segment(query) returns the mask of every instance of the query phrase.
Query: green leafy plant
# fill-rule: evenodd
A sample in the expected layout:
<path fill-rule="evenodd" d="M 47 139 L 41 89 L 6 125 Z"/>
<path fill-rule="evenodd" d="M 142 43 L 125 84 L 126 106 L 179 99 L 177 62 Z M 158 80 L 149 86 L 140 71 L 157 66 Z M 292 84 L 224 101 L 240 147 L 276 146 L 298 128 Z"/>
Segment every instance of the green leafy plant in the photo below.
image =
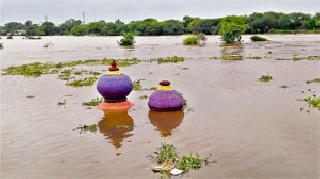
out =
<path fill-rule="evenodd" d="M 94 76 L 92 77 L 88 77 L 81 79 L 74 79 L 73 81 L 69 82 L 66 83 L 67 86 L 79 87 L 86 86 L 92 86 L 98 78 Z"/>
<path fill-rule="evenodd" d="M 200 158 L 199 155 L 196 155 L 190 154 L 185 156 L 184 156 L 180 159 L 179 159 L 175 165 L 175 167 L 179 169 L 185 171 L 183 172 L 187 172 L 191 169 L 197 169 L 201 168 L 201 165 L 203 161 L 204 160 Z"/>
<path fill-rule="evenodd" d="M 172 56 L 174 57 L 169 57 L 161 58 L 153 59 L 150 61 L 156 60 L 158 64 L 168 63 L 172 63 L 183 62 L 185 59 L 182 57 Z"/>
<path fill-rule="evenodd" d="M 119 45 L 124 46 L 131 46 L 135 43 L 134 39 L 134 35 L 130 33 L 124 33 L 122 39 L 120 39 Z"/>
<path fill-rule="evenodd" d="M 305 101 L 311 106 L 320 110 L 320 98 L 314 95 L 312 96 L 310 96 L 304 99 L 304 101 Z"/>
<path fill-rule="evenodd" d="M 258 78 L 260 82 L 268 82 L 273 79 L 273 77 L 269 75 L 263 75 L 259 78 Z"/>
<path fill-rule="evenodd" d="M 171 144 L 167 144 L 166 142 L 163 142 L 159 148 L 157 148 L 153 155 L 150 157 L 155 160 L 157 164 L 161 164 L 167 159 L 171 159 L 174 163 L 178 158 L 178 154 L 175 147 Z"/>
<path fill-rule="evenodd" d="M 252 36 L 250 37 L 251 41 L 267 41 L 267 39 L 259 36 L 254 35 L 256 36 Z"/>

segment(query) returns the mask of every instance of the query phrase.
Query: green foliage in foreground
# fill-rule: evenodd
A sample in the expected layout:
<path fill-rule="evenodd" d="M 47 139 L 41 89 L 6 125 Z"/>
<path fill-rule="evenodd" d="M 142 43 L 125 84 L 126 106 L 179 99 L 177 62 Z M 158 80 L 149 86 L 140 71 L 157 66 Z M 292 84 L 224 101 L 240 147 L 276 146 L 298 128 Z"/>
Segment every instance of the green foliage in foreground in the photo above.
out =
<path fill-rule="evenodd" d="M 165 160 L 170 159 L 174 162 L 178 160 L 178 154 L 174 145 L 163 142 L 159 148 L 156 148 L 156 152 L 155 150 L 154 155 L 150 156 L 156 161 L 157 164 L 162 164 Z"/>
<path fill-rule="evenodd" d="M 305 101 L 311 106 L 320 110 L 320 97 L 316 97 L 315 95 L 313 96 L 311 96 L 304 99 L 304 101 Z"/>
<path fill-rule="evenodd" d="M 264 38 L 259 36 L 252 36 L 250 37 L 251 41 L 266 41 L 268 40 Z"/>
<path fill-rule="evenodd" d="M 123 36 L 119 43 L 119 45 L 124 46 L 131 46 L 135 43 L 134 39 L 134 35 L 130 33 L 126 33 L 124 34 L 123 35 Z"/>
<path fill-rule="evenodd" d="M 260 82 L 268 82 L 273 79 L 273 77 L 269 75 L 263 75 L 259 78 L 258 78 Z"/>
<path fill-rule="evenodd" d="M 219 33 L 221 36 L 222 40 L 226 43 L 233 43 L 236 41 L 241 42 L 241 34 L 243 34 L 247 28 L 248 26 L 246 20 L 244 16 L 228 16 L 221 21 Z"/>
<path fill-rule="evenodd" d="M 197 169 L 201 168 L 202 164 L 208 165 L 208 164 L 216 162 L 215 160 L 211 160 L 209 159 L 213 156 L 212 155 L 211 153 L 208 157 L 202 158 L 196 154 L 190 154 L 179 157 L 177 150 L 175 146 L 171 144 L 167 144 L 166 142 L 162 142 L 160 147 L 156 148 L 155 152 L 151 155 L 151 159 L 153 159 L 156 163 L 160 165 L 164 163 L 167 160 L 171 160 L 174 164 L 175 167 L 181 170 L 183 170 L 183 172 L 187 172 L 191 169 Z"/>

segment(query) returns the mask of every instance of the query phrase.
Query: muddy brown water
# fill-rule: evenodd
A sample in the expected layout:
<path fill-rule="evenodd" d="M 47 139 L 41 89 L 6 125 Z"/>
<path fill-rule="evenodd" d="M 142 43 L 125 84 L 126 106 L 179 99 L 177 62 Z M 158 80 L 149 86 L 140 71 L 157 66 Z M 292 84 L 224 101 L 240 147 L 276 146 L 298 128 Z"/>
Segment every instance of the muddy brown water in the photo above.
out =
<path fill-rule="evenodd" d="M 185 178 L 320 178 L 320 111 L 310 107 L 305 103 L 298 100 L 313 94 L 320 95 L 320 84 L 306 84 L 305 80 L 320 77 L 320 61 L 310 60 L 292 61 L 293 55 L 306 56 L 320 56 L 320 35 L 268 35 L 269 42 L 250 43 L 249 36 L 244 36 L 244 42 L 241 47 L 234 48 L 220 45 L 218 36 L 210 36 L 204 47 L 187 47 L 180 44 L 184 36 L 172 37 L 138 37 L 135 49 L 124 49 L 117 46 L 118 37 L 45 37 L 41 40 L 24 40 L 17 38 L 11 40 L 1 39 L 5 49 L 0 50 L 1 58 L 1 68 L 37 61 L 43 62 L 95 58 L 127 58 L 136 57 L 145 59 L 178 55 L 186 58 L 185 62 L 162 64 L 143 62 L 120 70 L 134 79 L 145 78 L 141 83 L 144 88 L 154 87 L 162 79 L 170 79 L 173 87 L 183 93 L 188 102 L 189 110 L 168 114 L 150 112 L 147 106 L 147 100 L 138 99 L 141 94 L 151 95 L 151 91 L 133 91 L 128 99 L 135 104 L 134 108 L 120 114 L 105 113 L 96 109 L 85 109 L 81 103 L 100 96 L 94 86 L 77 88 L 64 86 L 65 81 L 58 80 L 56 75 L 46 75 L 36 78 L 17 76 L 1 76 L 1 178 L 160 178 L 159 174 L 153 173 L 150 168 L 153 164 L 147 157 L 163 141 L 174 144 L 178 148 L 179 154 L 197 153 L 203 156 L 214 153 L 215 163 L 184 175 Z M 98 125 L 97 133 L 82 133 L 71 130 L 81 124 L 94 124 Z M 223 54 L 240 56 L 242 60 L 225 62 L 208 58 Z M 275 78 L 268 83 L 260 83 L 256 78 L 266 74 L 271 75 Z M 262 60 L 246 59 L 250 56 L 261 56 Z M 57 103 L 65 100 L 67 104 L 59 107 Z M 42 46 L 50 41 L 53 45 L 46 48 Z M 102 70 L 106 67 L 91 67 L 91 69 Z M 290 87 L 285 89 L 279 88 L 282 84 Z M 33 94 L 34 98 L 26 97 Z"/>

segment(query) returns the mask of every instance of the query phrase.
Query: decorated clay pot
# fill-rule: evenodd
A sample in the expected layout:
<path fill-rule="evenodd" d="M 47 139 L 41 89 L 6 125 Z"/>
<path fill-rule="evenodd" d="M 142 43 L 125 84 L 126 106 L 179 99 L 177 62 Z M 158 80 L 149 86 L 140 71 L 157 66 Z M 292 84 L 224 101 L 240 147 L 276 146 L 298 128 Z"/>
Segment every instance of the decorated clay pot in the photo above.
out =
<path fill-rule="evenodd" d="M 151 110 L 160 111 L 175 111 L 180 110 L 182 109 L 184 105 L 184 101 L 182 95 L 182 94 L 175 90 L 170 86 L 170 82 L 168 80 L 164 80 L 159 83 L 160 85 L 155 92 L 152 93 L 149 99 L 148 105 Z"/>
<path fill-rule="evenodd" d="M 132 81 L 129 76 L 126 75 L 121 73 L 117 67 L 117 64 L 114 60 L 111 65 L 113 66 L 109 68 L 107 73 L 101 76 L 98 81 L 97 88 L 98 92 L 104 97 L 105 102 L 121 102 L 126 101 L 126 96 L 131 92 L 133 88 L 133 84 Z"/>

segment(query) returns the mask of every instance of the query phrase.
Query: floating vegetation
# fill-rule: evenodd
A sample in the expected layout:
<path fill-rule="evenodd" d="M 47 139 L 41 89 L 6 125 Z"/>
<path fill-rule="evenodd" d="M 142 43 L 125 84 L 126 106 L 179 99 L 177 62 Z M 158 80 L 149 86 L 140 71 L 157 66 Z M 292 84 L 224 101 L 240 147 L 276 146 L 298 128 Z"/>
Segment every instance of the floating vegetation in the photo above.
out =
<path fill-rule="evenodd" d="M 158 88 L 156 87 L 152 87 L 148 88 L 143 88 L 140 90 L 144 91 L 148 91 L 155 90 Z"/>
<path fill-rule="evenodd" d="M 139 99 L 148 99 L 148 95 L 141 95 L 140 94 Z"/>
<path fill-rule="evenodd" d="M 82 106 L 86 106 L 90 108 L 91 107 L 97 106 L 98 105 L 103 102 L 103 98 L 96 98 L 94 99 L 89 100 L 91 101 L 84 102 L 83 101 Z"/>
<path fill-rule="evenodd" d="M 272 51 L 268 51 L 267 54 L 272 54 L 273 52 Z"/>
<path fill-rule="evenodd" d="M 4 47 L 2 43 L 0 43 L 0 49 L 3 49 Z"/>
<path fill-rule="evenodd" d="M 319 111 L 320 109 L 320 97 L 315 96 L 317 95 L 314 95 L 310 96 L 304 99 L 304 101 L 305 101 L 311 106 L 318 109 Z"/>
<path fill-rule="evenodd" d="M 66 105 L 66 100 L 62 101 L 64 102 L 58 102 L 57 105 L 60 106 Z"/>
<path fill-rule="evenodd" d="M 95 76 L 91 77 L 86 77 L 82 79 L 75 79 L 72 81 L 66 83 L 67 86 L 79 87 L 86 86 L 91 86 L 95 83 L 98 78 Z"/>
<path fill-rule="evenodd" d="M 294 61 L 305 60 L 320 60 L 320 56 L 305 56 L 307 57 L 301 56 L 294 56 L 293 59 Z"/>
<path fill-rule="evenodd" d="M 221 60 L 231 61 L 229 60 L 243 60 L 243 57 L 240 55 L 231 55 L 223 54 L 222 56 L 221 54 L 221 58 L 220 56 Z"/>
<path fill-rule="evenodd" d="M 285 89 L 290 87 L 286 85 L 281 85 L 280 88 Z"/>
<path fill-rule="evenodd" d="M 174 57 L 169 57 L 161 58 L 153 59 L 150 61 L 155 61 L 153 60 L 157 61 L 158 64 L 167 63 L 172 63 L 183 62 L 185 59 L 182 57 L 172 56 Z"/>
<path fill-rule="evenodd" d="M 259 60 L 263 58 L 260 56 L 250 56 L 245 58 L 250 59 Z"/>
<path fill-rule="evenodd" d="M 112 59 L 90 59 L 86 60 L 81 60 L 64 62 L 54 63 L 48 62 L 50 63 L 44 63 L 36 62 L 20 65 L 22 66 L 13 67 L 9 67 L 5 69 L 1 70 L 3 71 L 2 75 L 16 75 L 33 76 L 37 77 L 43 74 L 56 74 L 58 73 L 60 69 L 79 66 L 80 65 L 108 65 L 114 60 Z M 138 63 L 142 61 L 142 60 L 135 58 L 131 58 L 133 59 L 123 59 L 117 60 L 118 64 L 118 66 L 123 67 L 127 67 Z M 93 73 L 97 74 L 99 73 L 97 72 L 91 72 Z"/>
<path fill-rule="evenodd" d="M 39 40 L 43 38 L 39 36 L 38 36 L 25 36 L 25 39 L 34 40 Z"/>
<path fill-rule="evenodd" d="M 175 146 L 174 145 L 163 142 L 160 147 L 156 148 L 156 151 L 150 156 L 152 160 L 156 162 L 159 166 L 153 167 L 153 171 L 169 172 L 169 170 L 171 174 L 176 174 L 178 175 L 183 172 L 183 173 L 187 172 L 191 169 L 200 169 L 202 165 L 203 164 L 207 165 L 211 163 L 215 163 L 217 161 L 209 159 L 213 156 L 212 155 L 211 153 L 208 157 L 202 158 L 196 154 L 190 154 L 179 157 L 178 153 Z"/>
<path fill-rule="evenodd" d="M 77 130 L 78 129 L 80 130 L 80 134 L 83 133 L 89 132 L 94 133 L 96 133 L 97 129 L 97 124 L 91 124 L 89 125 L 80 125 L 80 126 L 73 129 L 73 131 Z"/>
<path fill-rule="evenodd" d="M 262 37 L 258 36 L 254 35 L 256 36 L 252 36 L 250 37 L 251 41 L 266 41 L 268 40 Z"/>
<path fill-rule="evenodd" d="M 216 56 L 211 56 L 213 57 L 209 57 L 209 59 L 214 60 L 218 60 L 220 58 Z"/>
<path fill-rule="evenodd" d="M 307 80 L 306 82 L 307 84 L 314 83 L 320 83 L 320 78 L 313 78 L 315 79 Z"/>
<path fill-rule="evenodd" d="M 36 97 L 33 95 L 28 95 L 25 97 L 31 99 L 34 98 Z"/>
<path fill-rule="evenodd" d="M 268 82 L 273 79 L 273 77 L 269 75 L 263 75 L 259 78 L 258 78 L 260 82 Z"/>

